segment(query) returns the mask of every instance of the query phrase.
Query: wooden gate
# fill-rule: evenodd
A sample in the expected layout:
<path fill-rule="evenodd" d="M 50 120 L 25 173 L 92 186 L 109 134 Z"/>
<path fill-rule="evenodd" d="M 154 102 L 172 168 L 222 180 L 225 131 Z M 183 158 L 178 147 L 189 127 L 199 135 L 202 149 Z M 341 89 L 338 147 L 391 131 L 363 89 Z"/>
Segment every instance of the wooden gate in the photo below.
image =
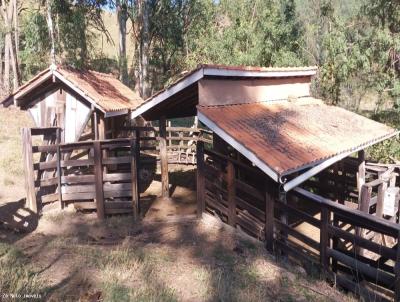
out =
<path fill-rule="evenodd" d="M 49 128 L 33 129 L 23 128 L 23 145 L 27 200 L 28 205 L 33 211 L 38 212 L 44 204 L 58 201 L 61 208 L 70 203 L 74 203 L 75 207 L 83 209 L 96 209 L 99 218 L 104 218 L 106 214 L 125 213 L 132 213 L 136 218 L 139 210 L 139 193 L 144 185 L 138 183 L 139 161 L 143 168 L 147 165 L 156 165 L 155 159 L 148 156 L 140 157 L 140 147 L 136 139 L 119 139 L 81 142 L 64 144 L 54 143 L 57 139 L 58 128 Z M 42 145 L 32 145 L 32 137 L 37 135 L 53 138 L 54 135 L 56 140 L 50 139 L 43 141 L 50 142 Z"/>

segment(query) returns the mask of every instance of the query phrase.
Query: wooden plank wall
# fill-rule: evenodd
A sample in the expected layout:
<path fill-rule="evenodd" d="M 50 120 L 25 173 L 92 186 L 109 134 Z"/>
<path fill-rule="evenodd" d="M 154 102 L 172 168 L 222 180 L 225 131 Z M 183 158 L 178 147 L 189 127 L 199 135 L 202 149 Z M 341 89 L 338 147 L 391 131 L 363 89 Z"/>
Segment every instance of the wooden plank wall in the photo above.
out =
<path fill-rule="evenodd" d="M 352 195 L 356 182 L 350 180 L 350 175 L 355 176 L 358 165 L 353 159 L 345 160 L 337 166 L 328 169 L 318 176 L 318 181 L 313 179 L 315 186 L 312 194 L 309 190 L 311 183 L 307 183 L 304 188 L 297 188 L 292 192 L 285 194 L 278 194 L 279 186 L 275 185 L 259 170 L 211 150 L 204 150 L 204 157 L 198 152 L 198 161 L 201 161 L 198 177 L 198 189 L 204 188 L 204 192 L 197 192 L 199 210 L 215 215 L 224 222 L 232 225 L 265 242 L 266 248 L 280 257 L 286 257 L 302 265 L 310 272 L 317 270 L 339 285 L 364 297 L 368 301 L 400 300 L 400 271 L 399 267 L 400 249 L 398 243 L 400 225 L 343 205 L 345 198 L 357 198 L 357 194 Z M 366 233 L 375 232 L 374 239 L 363 238 L 354 231 L 361 227 Z M 332 188 L 327 194 L 335 197 L 334 201 L 316 194 L 315 192 L 322 192 L 323 188 Z M 347 188 L 344 194 L 335 188 L 335 180 L 341 188 Z M 385 244 L 375 238 L 385 238 L 391 245 Z M 348 170 L 343 173 L 343 166 Z M 363 254 L 359 253 L 360 249 L 364 250 Z"/>

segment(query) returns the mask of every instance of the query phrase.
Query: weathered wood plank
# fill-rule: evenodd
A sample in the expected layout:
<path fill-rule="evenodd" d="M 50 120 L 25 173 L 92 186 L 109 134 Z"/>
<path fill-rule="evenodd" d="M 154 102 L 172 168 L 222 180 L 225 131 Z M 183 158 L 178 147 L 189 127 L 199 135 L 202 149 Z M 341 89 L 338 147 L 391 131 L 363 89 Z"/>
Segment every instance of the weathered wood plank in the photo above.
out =
<path fill-rule="evenodd" d="M 204 143 L 199 141 L 197 143 L 196 162 L 197 160 L 196 182 L 197 204 L 197 218 L 201 218 L 205 210 L 205 175 L 204 152 Z"/>
<path fill-rule="evenodd" d="M 36 197 L 35 182 L 35 178 L 33 160 L 32 147 L 32 143 L 31 130 L 27 128 L 23 128 L 22 131 L 23 154 L 23 158 L 25 174 L 25 184 L 26 198 L 26 202 L 28 206 L 34 213 L 38 213 L 38 206 Z"/>
<path fill-rule="evenodd" d="M 164 115 L 163 117 L 161 117 L 159 121 L 160 131 L 159 146 L 160 150 L 161 172 L 161 180 L 162 184 L 161 193 L 163 197 L 169 197 L 169 186 L 168 165 L 168 155 L 167 151 L 166 132 L 166 119 Z"/>
<path fill-rule="evenodd" d="M 137 137 L 131 142 L 131 182 L 132 206 L 132 210 L 134 222 L 138 219 L 139 215 L 140 204 L 139 179 L 139 170 L 140 146 L 139 139 L 141 138 Z M 137 136 L 138 132 L 136 132 Z"/>
<path fill-rule="evenodd" d="M 235 168 L 232 162 L 228 160 L 227 167 L 227 181 L 228 203 L 228 224 L 232 226 L 235 226 L 236 222 L 235 223 L 236 217 L 236 202 L 235 198 L 236 192 L 235 179 L 236 177 L 235 172 Z"/>
<path fill-rule="evenodd" d="M 104 204 L 103 179 L 103 177 L 102 153 L 100 143 L 101 142 L 97 141 L 93 143 L 94 153 L 94 161 L 95 175 L 96 195 L 97 215 L 99 219 L 105 219 Z"/>

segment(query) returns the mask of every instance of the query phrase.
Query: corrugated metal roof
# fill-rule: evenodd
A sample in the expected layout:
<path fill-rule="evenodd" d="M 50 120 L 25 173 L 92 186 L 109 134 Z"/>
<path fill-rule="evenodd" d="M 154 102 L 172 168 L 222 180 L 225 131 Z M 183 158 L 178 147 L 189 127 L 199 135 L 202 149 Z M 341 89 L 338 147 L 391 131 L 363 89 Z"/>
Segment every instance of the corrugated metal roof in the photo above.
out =
<path fill-rule="evenodd" d="M 341 108 L 327 105 L 321 101 L 310 97 L 289 101 L 287 100 L 223 106 L 203 107 L 198 105 L 198 111 L 234 140 L 242 145 L 264 163 L 280 177 L 319 163 L 335 156 L 370 145 L 385 138 L 395 135 L 398 131 L 387 126 Z"/>
<path fill-rule="evenodd" d="M 79 91 L 81 95 L 83 95 L 100 107 L 105 112 L 109 112 L 134 109 L 143 103 L 143 99 L 135 92 L 125 85 L 112 75 L 93 71 L 79 70 L 68 67 L 55 66 L 41 72 L 22 86 L 3 102 L 9 100 L 11 96 L 17 99 L 22 98 L 33 90 L 46 80 L 53 75 L 63 82 L 66 81 L 72 89 Z"/>
<path fill-rule="evenodd" d="M 102 108 L 107 112 L 110 111 L 115 111 L 127 109 L 133 109 L 140 105 L 144 100 L 135 92 L 125 85 L 112 75 L 91 71 L 82 71 L 69 68 L 62 68 L 60 67 L 56 69 L 60 74 L 97 103 Z"/>

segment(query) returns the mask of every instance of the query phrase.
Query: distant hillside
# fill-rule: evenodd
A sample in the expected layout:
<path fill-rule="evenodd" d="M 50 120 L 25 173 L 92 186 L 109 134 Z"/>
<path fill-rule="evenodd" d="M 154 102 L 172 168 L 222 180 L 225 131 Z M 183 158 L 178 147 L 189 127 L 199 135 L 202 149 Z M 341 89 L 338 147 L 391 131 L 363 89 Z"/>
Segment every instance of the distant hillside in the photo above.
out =
<path fill-rule="evenodd" d="M 107 57 L 111 59 L 118 59 L 119 39 L 118 26 L 117 17 L 116 13 L 108 11 L 104 11 L 103 16 L 104 23 L 111 36 L 113 41 L 111 43 L 107 41 L 107 38 L 105 34 L 101 32 L 96 30 L 95 33 L 97 34 L 96 49 L 96 53 L 103 53 Z M 131 66 L 134 56 L 134 44 L 132 38 L 132 24 L 128 19 L 127 30 L 127 52 L 128 66 Z"/>

